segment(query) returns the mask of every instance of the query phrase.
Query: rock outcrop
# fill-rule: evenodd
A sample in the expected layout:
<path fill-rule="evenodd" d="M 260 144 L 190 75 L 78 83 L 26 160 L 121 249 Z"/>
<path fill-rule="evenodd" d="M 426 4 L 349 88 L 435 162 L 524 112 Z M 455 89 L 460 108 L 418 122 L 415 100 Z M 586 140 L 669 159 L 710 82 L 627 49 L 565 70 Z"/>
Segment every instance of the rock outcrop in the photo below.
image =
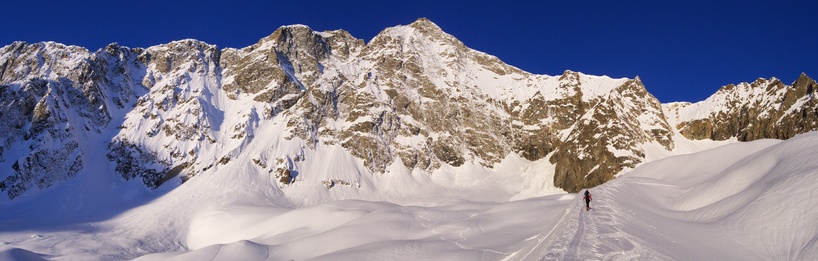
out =
<path fill-rule="evenodd" d="M 693 139 L 704 139 L 723 140 L 733 138 L 743 141 L 748 141 L 767 138 L 782 139 L 788 139 L 798 134 L 818 129 L 818 84 L 806 75 L 802 74 L 792 85 L 786 85 L 776 78 L 768 79 L 759 79 L 751 83 L 745 83 L 724 86 L 717 92 L 706 100 L 695 104 L 684 104 L 673 108 L 674 114 L 687 115 L 679 118 L 677 127 L 684 136 Z"/>

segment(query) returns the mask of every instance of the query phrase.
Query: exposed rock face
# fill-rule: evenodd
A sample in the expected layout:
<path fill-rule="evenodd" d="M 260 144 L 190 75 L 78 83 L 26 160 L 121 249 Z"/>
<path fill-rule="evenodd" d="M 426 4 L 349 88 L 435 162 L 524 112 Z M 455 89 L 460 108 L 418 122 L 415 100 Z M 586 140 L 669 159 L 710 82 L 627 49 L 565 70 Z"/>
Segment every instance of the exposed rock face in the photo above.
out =
<path fill-rule="evenodd" d="M 555 185 L 571 192 L 576 192 L 584 188 L 591 187 L 604 183 L 625 168 L 633 168 L 646 156 L 641 147 L 642 144 L 653 142 L 659 143 L 668 150 L 673 150 L 672 129 L 665 119 L 661 105 L 655 97 L 648 93 L 638 78 L 628 81 L 604 96 L 582 105 L 587 109 L 580 113 L 582 115 L 571 128 L 564 140 L 549 160 L 556 164 Z"/>
<path fill-rule="evenodd" d="M 387 28 L 366 44 L 343 30 L 316 32 L 304 25 L 284 26 L 250 47 L 221 49 L 198 40 L 184 40 L 142 49 L 110 45 L 93 53 L 83 48 L 52 43 L 27 44 L 19 42 L 0 48 L 0 189 L 12 199 L 33 188 L 44 188 L 81 174 L 101 169 L 128 180 L 138 180 L 152 189 L 180 174 L 183 181 L 230 164 L 242 164 L 247 172 L 265 176 L 281 187 L 299 184 L 310 175 L 325 175 L 316 185 L 328 188 L 361 188 L 354 175 L 303 172 L 305 162 L 325 159 L 307 158 L 308 152 L 322 149 L 343 150 L 343 161 L 360 161 L 370 176 L 388 173 L 390 166 L 401 165 L 414 173 L 430 174 L 442 167 L 472 165 L 491 169 L 513 152 L 531 161 L 546 159 L 555 165 L 554 184 L 570 192 L 600 184 L 644 161 L 647 143 L 672 151 L 676 130 L 691 138 L 731 139 L 785 138 L 817 128 L 816 83 L 804 74 L 790 87 L 775 79 L 725 87 L 704 103 L 662 106 L 637 79 L 613 79 L 567 71 L 561 76 L 533 75 L 502 62 L 498 58 L 469 48 L 427 19 L 420 19 L 409 25 Z"/>
<path fill-rule="evenodd" d="M 818 101 L 816 97 L 818 86 L 815 81 L 804 74 L 799 77 L 792 85 L 786 85 L 776 78 L 768 79 L 759 79 L 752 83 L 742 83 L 738 85 L 726 85 L 706 100 L 695 104 L 684 104 L 673 108 L 679 115 L 691 115 L 679 118 L 677 127 L 684 136 L 693 139 L 706 139 L 723 140 L 735 137 L 741 141 L 748 141 L 765 138 L 788 139 L 798 134 L 818 129 Z M 701 111 L 694 114 L 690 111 Z"/>
<path fill-rule="evenodd" d="M 0 125 L 0 166 L 3 174 L 0 180 L 0 190 L 6 191 L 9 198 L 13 198 L 33 187 L 43 188 L 72 177 L 88 166 L 85 156 L 88 152 L 87 136 L 100 133 L 111 125 L 113 111 L 125 108 L 125 104 L 134 100 L 137 91 L 129 80 L 142 75 L 130 75 L 131 71 L 126 69 L 136 66 L 133 62 L 142 49 L 121 49 L 115 44 L 93 54 L 80 47 L 63 45 L 51 42 L 34 44 L 17 42 L 0 49 L 0 102 L 2 109 Z"/>

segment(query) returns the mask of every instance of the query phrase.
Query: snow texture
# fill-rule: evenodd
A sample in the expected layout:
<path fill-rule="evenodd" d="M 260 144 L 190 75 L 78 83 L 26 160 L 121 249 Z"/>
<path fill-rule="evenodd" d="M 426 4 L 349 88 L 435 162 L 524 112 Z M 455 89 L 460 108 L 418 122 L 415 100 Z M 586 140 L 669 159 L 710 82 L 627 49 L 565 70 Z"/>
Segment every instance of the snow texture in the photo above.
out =
<path fill-rule="evenodd" d="M 818 132 L 810 132 L 785 141 L 767 140 L 730 144 L 696 153 L 669 157 L 645 164 L 607 183 L 592 189 L 592 211 L 585 211 L 583 202 L 577 194 L 563 193 L 512 200 L 503 188 L 487 186 L 480 182 L 482 175 L 468 175 L 469 167 L 449 170 L 461 175 L 431 175 L 436 181 L 457 184 L 464 189 L 418 189 L 417 194 L 383 196 L 389 200 L 339 200 L 307 206 L 296 206 L 259 183 L 270 182 L 236 169 L 202 177 L 178 188 L 147 192 L 132 182 L 79 178 L 72 186 L 96 186 L 100 189 L 77 190 L 73 188 L 48 190 L 49 194 L 4 206 L 0 214 L 0 260 L 111 260 L 115 259 L 158 260 L 546 260 L 808 260 L 818 258 L 818 201 L 814 189 L 818 181 Z M 407 173 L 399 178 L 382 177 L 395 186 L 414 187 L 417 177 Z M 520 159 L 507 159 L 502 166 L 505 170 L 522 172 Z M 91 197 L 96 200 L 72 200 L 78 197 Z M 313 191 L 327 190 L 313 187 Z"/>

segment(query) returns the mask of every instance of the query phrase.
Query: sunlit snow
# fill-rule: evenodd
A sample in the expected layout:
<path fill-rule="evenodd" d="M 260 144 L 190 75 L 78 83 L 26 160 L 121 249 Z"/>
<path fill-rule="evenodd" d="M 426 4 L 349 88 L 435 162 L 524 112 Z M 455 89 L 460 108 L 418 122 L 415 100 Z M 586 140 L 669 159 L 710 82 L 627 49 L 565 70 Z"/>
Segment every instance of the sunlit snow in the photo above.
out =
<path fill-rule="evenodd" d="M 383 200 L 337 200 L 310 205 L 278 194 L 266 178 L 231 169 L 194 179 L 182 186 L 149 192 L 135 183 L 86 174 L 63 186 L 1 206 L 0 225 L 0 260 L 117 260 L 122 259 L 153 260 L 408 260 L 645 260 L 808 260 L 818 257 L 818 225 L 815 190 L 818 179 L 818 132 L 811 132 L 786 141 L 766 140 L 730 144 L 693 154 L 674 156 L 648 163 L 605 184 L 592 189 L 592 211 L 586 212 L 579 196 L 551 191 L 549 196 L 540 196 L 516 182 L 542 182 L 517 166 L 547 167 L 545 163 L 524 164 L 523 159 L 509 158 L 497 168 L 510 173 L 496 177 L 471 172 L 480 168 L 463 167 L 425 176 L 403 173 L 372 178 L 371 182 L 414 190 L 415 194 L 369 195 Z M 324 187 L 302 188 L 305 196 Z M 354 172 L 354 166 L 340 167 L 339 172 Z M 448 188 L 432 185 L 446 182 Z"/>

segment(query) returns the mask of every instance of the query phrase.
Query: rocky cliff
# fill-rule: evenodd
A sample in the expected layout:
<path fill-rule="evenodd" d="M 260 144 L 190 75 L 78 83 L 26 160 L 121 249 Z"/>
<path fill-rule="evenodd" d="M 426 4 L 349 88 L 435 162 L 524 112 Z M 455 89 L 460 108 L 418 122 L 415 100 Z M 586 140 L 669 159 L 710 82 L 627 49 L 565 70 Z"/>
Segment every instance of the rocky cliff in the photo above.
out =
<path fill-rule="evenodd" d="M 761 78 L 751 83 L 743 83 L 736 85 L 728 85 L 723 87 L 705 101 L 693 104 L 676 104 L 668 109 L 675 115 L 680 115 L 676 121 L 680 123 L 676 126 L 684 136 L 693 139 L 706 139 L 723 140 L 735 137 L 741 141 L 748 141 L 766 138 L 787 139 L 801 133 L 818 129 L 818 100 L 816 96 L 818 92 L 818 83 L 802 73 L 797 80 L 790 85 L 786 85 L 776 78 L 766 79 Z"/>
<path fill-rule="evenodd" d="M 115 174 L 127 180 L 139 180 L 152 189 L 175 177 L 187 180 L 229 164 L 247 164 L 246 171 L 267 176 L 282 188 L 316 174 L 324 187 L 355 186 L 362 181 L 354 175 L 389 175 L 390 166 L 400 165 L 414 173 L 429 175 L 444 166 L 457 167 L 467 164 L 490 169 L 513 153 L 531 161 L 546 160 L 555 165 L 554 184 L 570 192 L 598 185 L 643 162 L 647 144 L 672 152 L 678 132 L 691 139 L 731 139 L 785 138 L 818 128 L 815 82 L 804 74 L 792 85 L 785 85 L 776 79 L 726 86 L 703 103 L 663 105 L 647 91 L 640 79 L 615 79 L 569 71 L 559 76 L 535 75 L 506 64 L 495 57 L 469 48 L 427 19 L 420 19 L 410 25 L 387 28 L 367 43 L 342 30 L 317 32 L 304 25 L 284 26 L 250 47 L 221 49 L 198 40 L 184 40 L 146 48 L 129 48 L 113 44 L 96 51 L 51 42 L 30 44 L 17 42 L 0 49 L 0 189 L 12 199 L 31 189 L 44 189 L 82 173 Z M 304 162 L 322 160 L 305 156 L 321 148 L 338 148 L 351 157 L 343 160 L 361 162 L 368 173 L 336 173 L 330 170 L 304 172 Z"/>

